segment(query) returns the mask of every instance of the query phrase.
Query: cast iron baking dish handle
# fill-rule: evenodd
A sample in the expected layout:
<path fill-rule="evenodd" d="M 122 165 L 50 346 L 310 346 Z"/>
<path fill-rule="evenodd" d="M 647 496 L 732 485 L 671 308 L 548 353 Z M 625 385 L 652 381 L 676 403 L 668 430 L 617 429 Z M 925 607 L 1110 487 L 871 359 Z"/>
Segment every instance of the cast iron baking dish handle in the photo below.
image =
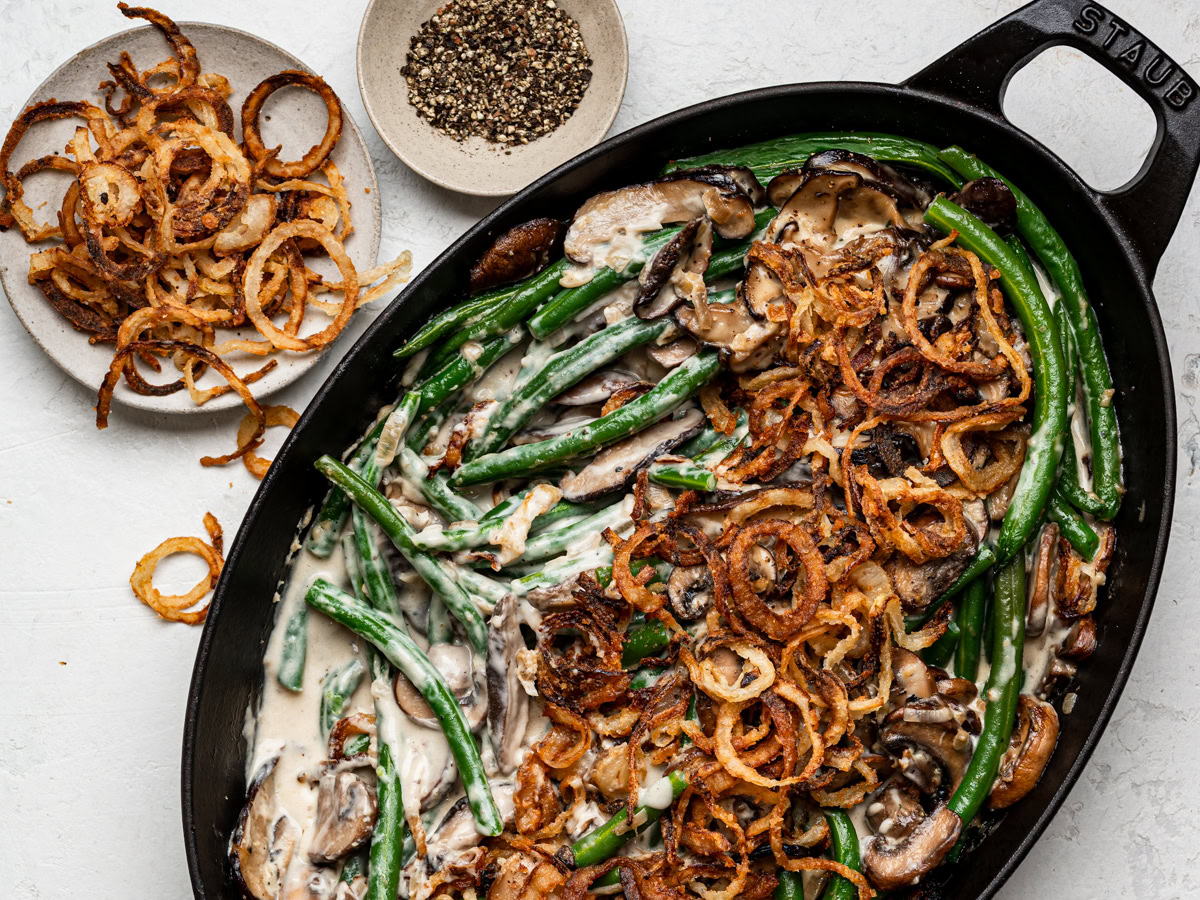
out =
<path fill-rule="evenodd" d="M 1050 46 L 1069 45 L 1088 54 L 1141 96 L 1154 112 L 1158 130 L 1148 155 L 1136 177 L 1116 191 L 1094 193 L 1120 223 L 1127 244 L 1151 277 L 1180 217 L 1200 161 L 1200 91 L 1194 78 L 1135 28 L 1099 4 L 1082 0 L 1035 0 L 972 37 L 905 82 L 905 86 L 967 104 L 1003 119 L 1001 101 L 1010 78 L 1026 63 Z"/>

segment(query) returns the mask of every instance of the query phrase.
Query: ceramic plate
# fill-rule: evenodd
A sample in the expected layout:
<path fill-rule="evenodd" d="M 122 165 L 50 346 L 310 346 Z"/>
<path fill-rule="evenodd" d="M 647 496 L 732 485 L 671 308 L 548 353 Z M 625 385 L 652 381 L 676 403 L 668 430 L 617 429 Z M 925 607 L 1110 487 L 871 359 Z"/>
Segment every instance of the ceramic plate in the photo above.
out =
<path fill-rule="evenodd" d="M 365 13 L 358 38 L 357 68 L 360 91 L 369 117 L 387 146 L 412 169 L 434 183 L 464 193 L 482 196 L 506 196 L 514 193 L 558 165 L 602 140 L 620 108 L 626 84 L 628 53 L 623 22 L 615 0 L 559 0 L 559 6 L 576 20 L 592 60 L 592 79 L 577 110 L 558 129 L 526 145 L 506 147 L 475 137 L 459 142 L 433 129 L 408 101 L 407 85 L 401 73 L 411 39 L 445 0 L 372 0 Z"/>
<path fill-rule="evenodd" d="M 98 389 L 112 359 L 112 345 L 92 345 L 49 305 L 39 289 L 27 282 L 29 254 L 54 244 L 28 245 L 15 227 L 0 235 L 0 282 L 14 310 L 32 337 L 62 369 L 89 388 Z M 265 78 L 288 68 L 310 71 L 300 60 L 271 43 L 241 30 L 211 24 L 180 22 L 181 31 L 195 44 L 202 70 L 228 77 L 234 91 L 228 100 L 236 118 L 235 138 L 241 140 L 240 109 L 246 94 Z M 117 60 L 122 49 L 128 51 L 140 70 L 167 58 L 171 50 L 157 29 L 146 26 L 115 34 L 78 53 L 51 74 L 21 109 L 44 99 L 85 100 L 101 105 L 98 83 L 110 77 L 105 63 Z M 346 110 L 342 136 L 331 157 L 344 175 L 353 205 L 355 231 L 346 242 L 346 250 L 361 273 L 375 264 L 380 232 L 379 194 L 373 168 L 361 134 Z M 277 91 L 262 108 L 261 127 L 268 147 L 283 143 L 283 159 L 296 159 L 321 137 L 327 120 L 323 104 L 316 95 L 297 87 Z M 184 390 L 165 396 L 142 396 L 120 383 L 113 398 L 120 403 L 157 412 L 186 413 L 207 412 L 239 406 L 242 400 L 233 392 L 216 397 L 199 408 Z M 62 153 L 80 120 L 70 119 L 38 123 L 25 134 L 11 160 L 13 172 L 28 160 L 49 153 Z M 39 221 L 52 221 L 60 204 L 67 177 L 52 173 L 33 176 L 26 185 L 26 197 Z M 260 399 L 296 380 L 317 362 L 318 354 L 275 353 L 279 365 L 251 387 Z M 259 367 L 261 360 L 241 354 L 227 354 L 226 359 L 240 375 Z M 147 372 L 148 380 L 174 380 L 169 362 L 160 377 Z M 221 383 L 220 377 L 208 372 L 200 385 Z M 235 331 L 218 331 L 218 340 L 240 333 Z M 251 328 L 241 333 L 247 338 L 261 337 Z M 314 312 L 313 319 L 324 321 L 322 314 Z"/>

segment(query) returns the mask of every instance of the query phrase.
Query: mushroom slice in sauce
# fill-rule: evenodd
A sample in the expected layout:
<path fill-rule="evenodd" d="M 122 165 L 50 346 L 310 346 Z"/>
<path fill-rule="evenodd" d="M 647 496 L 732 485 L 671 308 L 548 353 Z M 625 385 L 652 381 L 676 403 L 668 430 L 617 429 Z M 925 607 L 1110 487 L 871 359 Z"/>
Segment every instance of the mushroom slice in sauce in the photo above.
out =
<path fill-rule="evenodd" d="M 241 812 L 230 842 L 230 855 L 233 874 L 246 894 L 259 900 L 276 900 L 301 831 L 292 820 L 277 809 L 275 794 L 275 768 L 279 760 L 277 755 L 263 764 L 249 786 L 247 801 Z"/>
<path fill-rule="evenodd" d="M 617 241 L 658 229 L 664 225 L 690 221 L 699 216 L 708 216 L 718 234 L 725 238 L 738 239 L 746 237 L 754 231 L 754 208 L 751 201 L 732 179 L 721 179 L 702 174 L 694 179 L 683 171 L 660 181 L 634 185 L 594 195 L 580 207 L 567 231 L 564 242 L 564 254 L 575 263 L 605 265 L 606 261 L 600 258 Z"/>
<path fill-rule="evenodd" d="M 521 685 L 518 672 L 517 653 L 526 648 L 520 629 L 518 598 L 510 592 L 497 606 L 489 622 L 487 656 L 488 732 L 493 742 L 497 762 L 502 772 L 514 772 L 523 759 L 523 742 L 529 718 L 529 699 Z"/>
<path fill-rule="evenodd" d="M 989 796 L 989 801 L 993 808 L 1006 808 L 1024 797 L 1035 787 L 1053 752 L 1059 732 L 1059 720 L 1055 707 L 1044 701 L 1024 694 L 1019 697 L 1016 725 L 1011 735 L 1009 747 L 1001 760 L 996 782 Z"/>
<path fill-rule="evenodd" d="M 564 499 L 575 502 L 592 500 L 625 488 L 633 481 L 639 471 L 649 465 L 656 459 L 696 434 L 702 429 L 706 417 L 698 410 L 692 407 L 678 417 L 662 421 L 601 451 L 579 473 L 567 473 L 560 483 Z"/>
<path fill-rule="evenodd" d="M 1038 537 L 1032 565 L 1029 575 L 1027 592 L 1029 597 L 1026 630 L 1026 636 L 1032 638 L 1040 636 L 1044 631 L 1049 614 L 1052 572 L 1059 532 L 1057 524 L 1050 522 L 1043 527 Z"/>
<path fill-rule="evenodd" d="M 367 841 L 372 834 L 377 812 L 375 793 L 372 787 L 355 773 L 349 771 L 325 772 L 320 776 L 314 828 L 308 851 L 309 859 L 314 863 L 327 864 L 341 858 Z"/>
<path fill-rule="evenodd" d="M 685 301 L 702 305 L 708 297 L 703 277 L 711 260 L 713 235 L 711 223 L 704 216 L 689 221 L 678 234 L 666 243 L 642 269 L 638 277 L 639 286 L 633 305 L 634 313 L 642 319 L 654 319 L 666 314 Z"/>
<path fill-rule="evenodd" d="M 922 699 L 927 699 L 937 693 L 937 684 L 927 664 L 911 651 L 899 647 L 892 650 L 892 662 L 895 684 L 905 691 L 906 695 Z"/>
<path fill-rule="evenodd" d="M 880 734 L 880 742 L 885 749 L 899 760 L 902 773 L 925 793 L 932 794 L 945 784 L 952 792 L 961 781 L 970 757 L 970 736 L 959 722 L 963 714 L 939 695 L 930 698 L 911 701 L 888 715 Z"/>
<path fill-rule="evenodd" d="M 487 704 L 486 689 L 480 684 L 481 678 L 475 674 L 473 656 L 469 647 L 455 644 L 435 644 L 430 647 L 427 654 L 431 662 L 440 673 L 462 708 L 469 724 L 473 731 L 481 724 L 486 715 Z M 421 694 L 402 673 L 396 672 L 393 683 L 393 689 L 398 705 L 412 719 L 423 726 L 436 729 L 440 727 L 437 719 Z"/>
<path fill-rule="evenodd" d="M 563 235 L 566 226 L 561 221 L 550 218 L 539 218 L 514 226 L 499 236 L 472 267 L 470 274 L 470 291 L 475 294 L 494 286 L 516 282 L 539 272 L 546 266 Z"/>
<path fill-rule="evenodd" d="M 893 779 L 886 783 L 867 807 L 866 816 L 867 822 L 875 833 L 891 841 L 898 841 L 907 838 L 926 816 L 917 793 L 912 785 L 901 780 Z"/>
<path fill-rule="evenodd" d="M 698 343 L 690 337 L 682 336 L 662 346 L 652 345 L 646 346 L 646 354 L 651 359 L 668 370 L 674 368 L 693 356 L 699 349 Z"/>
<path fill-rule="evenodd" d="M 693 621 L 704 615 L 712 605 L 715 597 L 712 575 L 705 564 L 690 566 L 678 566 L 673 569 L 668 579 L 668 599 L 670 607 L 676 617 L 685 621 Z"/>
<path fill-rule="evenodd" d="M 690 306 L 681 306 L 675 312 L 676 322 L 703 344 L 720 350 L 723 359 L 736 374 L 770 363 L 776 351 L 776 338 L 782 329 L 779 323 L 758 321 L 752 316 L 744 302 L 740 299 L 733 302 L 708 306 L 710 321 L 706 326 L 700 322 L 695 310 Z"/>
<path fill-rule="evenodd" d="M 902 214 L 893 195 L 853 172 L 807 169 L 801 172 L 785 172 L 773 179 L 768 188 L 769 195 L 781 205 L 779 213 L 767 228 L 768 241 L 805 246 L 819 254 L 834 250 L 839 242 L 894 226 L 903 228 L 920 227 L 919 218 L 911 222 Z"/>
<path fill-rule="evenodd" d="M 763 206 L 767 199 L 766 190 L 752 170 L 747 167 L 712 164 L 680 171 L 666 177 L 683 176 L 707 181 L 715 185 L 727 187 L 732 185 L 745 194 L 756 208 Z"/>
<path fill-rule="evenodd" d="M 963 824 L 959 816 L 943 804 L 921 822 L 901 841 L 893 841 L 878 834 L 865 843 L 862 857 L 865 873 L 875 887 L 888 891 L 909 886 L 938 866 L 955 844 L 961 832 Z"/>
<path fill-rule="evenodd" d="M 585 406 L 603 403 L 619 390 L 640 383 L 641 379 L 632 373 L 619 370 L 602 370 L 587 377 L 554 398 L 553 403 L 565 406 Z"/>
<path fill-rule="evenodd" d="M 933 199 L 933 194 L 927 185 L 917 183 L 890 166 L 867 156 L 843 149 L 832 149 L 812 155 L 805 164 L 805 169 L 820 169 L 858 173 L 866 181 L 873 182 L 886 188 L 899 200 L 909 205 L 922 209 L 926 208 Z"/>

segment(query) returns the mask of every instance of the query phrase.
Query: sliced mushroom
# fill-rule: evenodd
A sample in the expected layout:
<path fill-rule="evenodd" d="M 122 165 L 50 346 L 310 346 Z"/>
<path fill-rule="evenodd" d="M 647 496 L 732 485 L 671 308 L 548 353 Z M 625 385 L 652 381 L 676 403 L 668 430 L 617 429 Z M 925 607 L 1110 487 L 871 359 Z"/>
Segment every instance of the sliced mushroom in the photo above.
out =
<path fill-rule="evenodd" d="M 1049 612 L 1052 571 L 1059 531 L 1057 524 L 1050 522 L 1043 527 L 1039 535 L 1028 580 L 1028 608 L 1026 630 L 1026 636 L 1032 638 L 1040 636 L 1045 628 Z"/>
<path fill-rule="evenodd" d="M 926 816 L 918 796 L 912 785 L 900 780 L 892 779 L 880 790 L 872 802 L 868 804 L 866 816 L 867 822 L 875 833 L 892 841 L 899 841 L 907 838 Z"/>
<path fill-rule="evenodd" d="M 745 194 L 755 207 L 761 207 L 767 199 L 765 189 L 751 169 L 746 167 L 719 165 L 710 165 L 684 170 L 676 174 L 685 174 L 690 177 L 705 180 L 723 187 L 730 182 Z"/>
<path fill-rule="evenodd" d="M 703 303 L 707 297 L 704 279 L 712 253 L 712 226 L 705 217 L 699 217 L 688 222 L 678 234 L 666 243 L 642 269 L 638 277 L 639 288 L 633 304 L 634 311 L 638 317 L 645 319 L 657 318 L 668 313 L 682 302 Z"/>
<path fill-rule="evenodd" d="M 855 172 L 806 169 L 800 172 L 785 172 L 772 180 L 767 193 L 780 205 L 780 212 L 767 228 L 767 239 L 779 243 L 803 246 L 820 255 L 834 250 L 839 242 L 894 226 L 907 229 L 913 225 L 902 214 L 893 195 L 874 183 L 866 182 Z"/>
<path fill-rule="evenodd" d="M 470 291 L 475 294 L 494 286 L 515 282 L 535 274 L 545 267 L 564 233 L 565 225 L 561 221 L 550 218 L 539 218 L 517 225 L 500 235 L 472 267 L 470 274 Z"/>
<path fill-rule="evenodd" d="M 1075 661 L 1081 661 L 1088 658 L 1095 652 L 1097 644 L 1097 633 L 1095 621 L 1091 614 L 1077 620 L 1068 632 L 1058 653 L 1063 658 Z"/>
<path fill-rule="evenodd" d="M 787 299 L 783 284 L 770 268 L 760 261 L 755 260 L 750 264 L 743 279 L 738 286 L 738 297 L 757 320 L 767 320 L 772 307 L 785 303 Z"/>
<path fill-rule="evenodd" d="M 1037 693 L 1044 696 L 1049 696 L 1066 687 L 1077 674 L 1077 667 L 1073 662 L 1056 656 L 1051 662 L 1039 687 Z"/>
<path fill-rule="evenodd" d="M 1017 721 L 1011 736 L 1009 746 L 1001 760 L 996 782 L 988 796 L 992 808 L 1007 808 L 1026 796 L 1036 785 L 1053 752 L 1059 732 L 1059 719 L 1056 711 L 1051 704 L 1022 693 L 1018 700 Z"/>
<path fill-rule="evenodd" d="M 690 407 L 680 416 L 662 421 L 601 451 L 579 473 L 567 473 L 560 482 L 564 499 L 575 502 L 588 501 L 623 489 L 632 483 L 638 472 L 659 457 L 698 433 L 703 426 L 706 417 L 698 410 Z"/>
<path fill-rule="evenodd" d="M 705 564 L 690 566 L 675 566 L 668 579 L 668 599 L 670 607 L 676 617 L 685 621 L 694 621 L 704 615 L 712 606 L 715 596 L 712 574 Z"/>
<path fill-rule="evenodd" d="M 916 826 L 903 841 L 894 842 L 878 834 L 866 842 L 863 850 L 864 873 L 875 886 L 886 891 L 907 887 L 937 867 L 957 842 L 963 825 L 959 816 L 943 804 Z"/>
<path fill-rule="evenodd" d="M 1000 179 L 992 177 L 982 177 L 968 182 L 956 193 L 950 199 L 977 217 L 994 230 L 1002 234 L 1013 231 L 1016 226 L 1017 205 L 1015 196 L 1005 183 Z"/>
<path fill-rule="evenodd" d="M 768 364 L 775 354 L 781 327 L 780 323 L 756 320 L 741 299 L 732 302 L 708 307 L 710 323 L 702 325 L 693 307 L 685 305 L 675 311 L 676 322 L 703 344 L 720 350 L 722 357 L 733 371 L 739 373 Z"/>
<path fill-rule="evenodd" d="M 905 691 L 906 695 L 923 699 L 927 699 L 937 693 L 937 686 L 935 680 L 928 667 L 915 653 L 901 648 L 894 648 L 892 652 L 892 663 L 895 683 Z"/>
<path fill-rule="evenodd" d="M 690 337 L 684 336 L 662 346 L 652 345 L 647 346 L 646 353 L 651 359 L 666 369 L 672 369 L 681 364 L 698 352 L 699 347 L 696 341 Z"/>
<path fill-rule="evenodd" d="M 458 701 L 472 730 L 476 730 L 486 717 L 487 702 L 486 687 L 482 673 L 475 673 L 474 658 L 470 648 L 464 645 L 452 644 L 435 644 L 430 647 L 427 654 L 431 662 L 443 677 L 447 685 Z M 438 721 L 422 696 L 404 675 L 397 672 L 394 678 L 393 687 L 398 705 L 413 720 L 429 728 L 440 728 Z"/>
<path fill-rule="evenodd" d="M 640 379 L 634 374 L 618 370 L 602 370 L 587 377 L 554 398 L 553 403 L 566 406 L 583 406 L 603 403 L 618 390 L 639 383 Z"/>
<path fill-rule="evenodd" d="M 914 563 L 902 554 L 896 554 L 883 565 L 892 580 L 894 588 L 906 610 L 922 610 L 947 590 L 970 565 L 980 542 L 986 534 L 988 521 L 985 505 L 980 499 L 963 503 L 964 518 L 967 525 L 963 547 L 947 556 L 918 564 Z"/>
<path fill-rule="evenodd" d="M 334 897 L 336 888 L 336 877 L 332 869 L 305 862 L 291 867 L 287 873 L 284 884 L 280 892 L 278 900 L 330 900 Z"/>
<path fill-rule="evenodd" d="M 902 174 L 894 168 L 867 156 L 843 149 L 832 149 L 812 155 L 805 164 L 805 168 L 853 172 L 859 174 L 863 179 L 883 186 L 895 195 L 897 199 L 909 205 L 922 209 L 926 208 L 934 196 L 927 185 L 920 184 Z"/>
<path fill-rule="evenodd" d="M 898 759 L 902 774 L 925 793 L 932 794 L 945 784 L 952 792 L 960 783 L 970 757 L 969 733 L 960 724 L 961 711 L 955 709 L 939 695 L 923 700 L 915 700 L 889 714 L 880 733 L 880 742 L 884 749 Z"/>
<path fill-rule="evenodd" d="M 477 848 L 483 838 L 477 829 L 467 798 L 463 795 L 449 806 L 427 833 L 427 854 L 424 862 L 428 872 L 438 872 L 444 867 L 461 865 L 464 852 Z M 493 798 L 504 820 L 510 824 L 513 819 L 513 783 L 504 781 L 492 781 L 491 788 Z"/>
<path fill-rule="evenodd" d="M 584 264 L 603 261 L 596 258 L 619 239 L 649 232 L 667 224 L 691 221 L 699 216 L 708 216 L 718 234 L 725 238 L 738 239 L 748 236 L 754 230 L 754 211 L 752 202 L 732 179 L 719 179 L 703 173 L 694 178 L 681 171 L 659 181 L 633 185 L 592 196 L 580 207 L 567 231 L 564 242 L 564 253 L 574 262 Z"/>
<path fill-rule="evenodd" d="M 247 895 L 260 900 L 276 900 L 301 831 L 290 818 L 277 810 L 274 774 L 279 758 L 274 756 L 262 765 L 251 782 L 246 803 L 241 812 L 230 842 L 230 856 L 233 875 Z"/>
<path fill-rule="evenodd" d="M 506 773 L 514 771 L 523 759 L 523 742 L 529 718 L 529 699 L 522 687 L 518 676 L 517 653 L 526 648 L 520 629 L 517 595 L 509 593 L 497 606 L 489 622 L 487 665 L 488 732 L 492 741 L 500 771 Z"/>
<path fill-rule="evenodd" d="M 367 841 L 372 834 L 377 812 L 375 793 L 372 787 L 355 773 L 349 771 L 325 772 L 319 779 L 314 828 L 308 851 L 309 859 L 314 863 L 327 864 L 341 858 Z"/>

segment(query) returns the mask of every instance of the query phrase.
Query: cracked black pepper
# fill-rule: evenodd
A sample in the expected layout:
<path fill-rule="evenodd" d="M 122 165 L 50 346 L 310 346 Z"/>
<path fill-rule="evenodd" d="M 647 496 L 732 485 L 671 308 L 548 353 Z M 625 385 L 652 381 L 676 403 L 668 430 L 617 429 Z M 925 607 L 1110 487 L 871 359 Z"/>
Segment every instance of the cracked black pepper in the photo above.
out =
<path fill-rule="evenodd" d="M 433 127 L 458 141 L 475 135 L 502 145 L 524 144 L 558 128 L 577 108 L 591 79 L 591 60 L 576 21 L 552 0 L 456 0 L 441 6 L 413 37 L 402 72 L 407 82 L 410 102 Z"/>

